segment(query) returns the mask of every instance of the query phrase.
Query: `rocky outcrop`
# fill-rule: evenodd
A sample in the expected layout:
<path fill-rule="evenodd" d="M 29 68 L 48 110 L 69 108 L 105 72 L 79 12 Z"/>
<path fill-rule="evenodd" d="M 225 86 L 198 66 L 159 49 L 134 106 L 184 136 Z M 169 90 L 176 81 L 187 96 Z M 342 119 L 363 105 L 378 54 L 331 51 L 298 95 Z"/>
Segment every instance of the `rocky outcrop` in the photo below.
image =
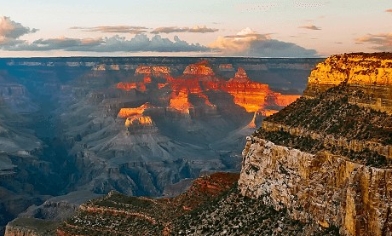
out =
<path fill-rule="evenodd" d="M 243 195 L 258 199 L 267 205 L 271 205 L 278 210 L 287 208 L 290 216 L 295 219 L 310 223 L 315 221 L 323 227 L 338 226 L 342 228 L 341 232 L 345 235 L 370 235 L 387 235 L 392 229 L 392 221 L 390 221 L 390 210 L 392 206 L 392 199 L 390 195 L 392 188 L 392 169 L 381 169 L 367 166 L 348 161 L 346 157 L 339 156 L 326 152 L 314 154 L 277 145 L 267 140 L 255 138 L 249 138 L 243 153 L 244 158 L 239 183 L 239 187 Z"/>
<path fill-rule="evenodd" d="M 303 94 L 308 97 L 313 97 L 321 92 L 325 91 L 330 88 L 338 85 L 344 82 L 349 88 L 356 89 L 360 88 L 363 92 L 363 96 L 352 98 L 349 102 L 377 110 L 388 112 L 390 115 L 392 112 L 392 91 L 391 87 L 392 83 L 392 53 L 376 53 L 372 54 L 354 53 L 352 54 L 347 54 L 331 56 L 324 61 L 318 64 L 314 70 L 310 74 L 307 88 Z"/>
<path fill-rule="evenodd" d="M 218 196 L 231 188 L 238 179 L 238 174 L 230 173 L 216 173 L 209 176 L 204 176 L 195 180 L 186 192 L 173 198 L 165 198 L 155 199 L 143 197 L 138 198 L 125 196 L 115 192 L 111 192 L 103 198 L 91 201 L 81 206 L 78 214 L 64 223 L 57 231 L 57 235 L 72 235 L 101 233 L 120 235 L 126 234 L 131 235 L 139 234 L 144 235 L 167 235 L 171 230 L 171 225 L 174 220 L 181 217 L 197 207 L 207 203 L 211 199 Z"/>
<path fill-rule="evenodd" d="M 151 76 L 158 77 L 163 77 L 170 76 L 171 72 L 171 69 L 167 66 L 143 66 L 141 65 L 137 67 L 135 71 L 135 75 Z"/>
<path fill-rule="evenodd" d="M 239 189 L 243 195 L 256 199 L 279 210 L 286 209 L 292 218 L 305 222 L 313 222 L 324 228 L 338 227 L 342 235 L 392 235 L 392 222 L 390 214 L 392 207 L 392 182 L 391 133 L 392 118 L 388 111 L 389 103 L 389 95 L 380 92 L 389 90 L 391 86 L 388 81 L 391 77 L 388 73 L 392 54 L 353 54 L 333 56 L 317 66 L 311 73 L 305 95 L 279 112 L 265 119 L 261 128 L 248 138 L 243 154 L 242 168 L 239 181 Z M 370 102 L 382 98 L 382 109 Z"/>
<path fill-rule="evenodd" d="M 41 219 L 27 218 L 18 218 L 7 225 L 5 233 L 5 236 L 40 236 L 55 235 L 56 233 L 56 228 L 58 227 L 59 223 L 55 222 L 40 220 Z"/>
<path fill-rule="evenodd" d="M 151 108 L 151 105 L 148 103 L 146 103 L 138 107 L 132 108 L 121 108 L 117 116 L 124 119 L 131 117 L 135 115 L 141 115 L 149 108 Z"/>
<path fill-rule="evenodd" d="M 185 75 L 190 75 L 207 76 L 214 76 L 215 74 L 211 67 L 210 68 L 210 64 L 207 60 L 203 60 L 199 62 L 194 64 L 188 65 L 185 69 L 183 73 Z"/>
<path fill-rule="evenodd" d="M 240 66 L 235 74 L 234 78 L 232 78 L 228 81 L 230 82 L 234 82 L 243 83 L 250 82 L 250 78 L 247 75 L 246 71 L 241 67 Z"/>
<path fill-rule="evenodd" d="M 195 107 L 191 101 L 193 96 L 204 102 L 202 103 L 210 108 L 215 109 L 216 106 L 211 102 L 210 93 L 227 93 L 231 95 L 234 103 L 243 108 L 248 112 L 261 112 L 262 114 L 269 115 L 277 112 L 278 110 L 296 100 L 301 95 L 297 94 L 283 94 L 272 91 L 267 84 L 256 82 L 251 80 L 243 68 L 239 67 L 233 78 L 227 81 L 215 75 L 215 72 L 208 61 L 204 60 L 201 62 L 189 65 L 184 71 L 182 77 L 173 78 L 170 74 L 170 70 L 164 67 L 141 66 L 137 68 L 136 73 L 145 75 L 144 82 L 120 82 L 115 86 L 119 89 L 129 91 L 133 90 L 146 92 L 146 86 L 152 82 L 151 76 L 166 78 L 166 83 L 158 83 L 155 85 L 158 90 L 170 88 L 171 92 L 168 107 L 176 111 L 187 114 Z"/>

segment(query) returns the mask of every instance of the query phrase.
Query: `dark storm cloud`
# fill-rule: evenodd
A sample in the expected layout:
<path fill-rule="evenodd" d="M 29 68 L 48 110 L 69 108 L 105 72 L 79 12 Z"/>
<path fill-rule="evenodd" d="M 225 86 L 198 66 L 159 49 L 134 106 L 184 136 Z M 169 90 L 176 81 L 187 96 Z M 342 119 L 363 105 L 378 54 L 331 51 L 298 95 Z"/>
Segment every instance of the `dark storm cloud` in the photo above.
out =
<path fill-rule="evenodd" d="M 360 43 L 359 44 L 363 43 L 367 43 L 375 45 L 370 48 L 375 49 L 381 51 L 392 51 L 392 33 L 381 33 L 379 34 L 369 34 L 356 39 L 356 43 Z"/>
<path fill-rule="evenodd" d="M 69 29 L 80 30 L 90 32 L 112 33 L 123 33 L 138 34 L 146 32 L 148 28 L 139 26 L 127 26 L 122 25 L 118 26 L 107 26 L 87 27 L 72 27 Z"/>
<path fill-rule="evenodd" d="M 205 26 L 196 26 L 196 27 L 189 28 L 191 27 L 161 27 L 154 29 L 154 30 L 150 32 L 154 34 L 166 33 L 166 34 L 179 32 L 198 33 L 206 33 L 217 32 L 218 30 L 219 29 L 212 28 L 208 28 Z"/>
<path fill-rule="evenodd" d="M 112 52 L 141 52 L 146 51 L 159 52 L 186 52 L 209 51 L 210 49 L 199 44 L 191 44 L 185 41 L 181 40 L 176 36 L 175 36 L 173 41 L 169 39 L 156 35 L 150 39 L 150 38 L 143 34 L 139 34 L 128 40 L 124 37 L 121 37 L 117 35 L 112 37 L 97 39 L 58 38 L 56 39 L 41 39 L 34 41 L 31 43 L 22 43 L 5 47 L 4 48 L 11 51 L 46 51 L 53 50 L 76 51 Z"/>

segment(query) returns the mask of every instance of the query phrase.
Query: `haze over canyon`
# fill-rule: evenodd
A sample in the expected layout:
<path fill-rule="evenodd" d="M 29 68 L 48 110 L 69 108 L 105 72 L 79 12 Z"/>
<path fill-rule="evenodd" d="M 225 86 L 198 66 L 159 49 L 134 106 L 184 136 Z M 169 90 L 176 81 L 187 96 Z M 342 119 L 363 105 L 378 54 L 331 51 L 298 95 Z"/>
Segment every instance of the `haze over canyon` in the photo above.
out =
<path fill-rule="evenodd" d="M 244 137 L 258 127 L 263 117 L 275 113 L 298 98 L 304 91 L 308 73 L 320 59 L 264 59 L 242 58 L 173 58 L 163 57 L 153 58 L 141 57 L 135 58 L 16 58 L 0 59 L 0 149 L 0 192 L 1 196 L 0 213 L 0 222 L 2 226 L 19 215 L 47 219 L 62 219 L 71 215 L 80 203 L 113 190 L 129 195 L 148 196 L 175 195 L 188 186 L 187 181 L 203 174 L 219 171 L 239 171 L 241 160 L 240 154 L 245 143 Z"/>

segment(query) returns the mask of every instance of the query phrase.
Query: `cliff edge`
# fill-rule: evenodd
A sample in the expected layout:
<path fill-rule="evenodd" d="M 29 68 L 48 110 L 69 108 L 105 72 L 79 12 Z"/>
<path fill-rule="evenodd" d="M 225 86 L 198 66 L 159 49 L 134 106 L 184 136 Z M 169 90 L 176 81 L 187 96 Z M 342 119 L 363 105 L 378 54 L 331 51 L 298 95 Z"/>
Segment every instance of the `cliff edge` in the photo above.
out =
<path fill-rule="evenodd" d="M 252 136 L 247 138 L 247 143 L 243 152 L 243 160 L 239 183 L 239 189 L 243 195 L 256 199 L 277 210 L 286 209 L 292 218 L 304 222 L 313 222 L 324 228 L 338 227 L 341 235 L 392 235 L 392 222 L 391 218 L 392 200 L 392 119 L 391 112 L 392 105 L 390 92 L 392 87 L 392 53 L 367 54 L 356 53 L 333 56 L 318 64 L 309 77 L 308 86 L 302 97 L 279 112 L 265 119 L 261 127 Z"/>
<path fill-rule="evenodd" d="M 328 58 L 323 62 L 319 63 L 309 76 L 307 88 L 304 92 L 304 97 L 314 97 L 331 88 L 343 83 L 351 90 L 359 89 L 363 92 L 363 96 L 359 97 L 351 98 L 350 101 L 364 107 L 369 107 L 376 110 L 384 111 L 390 114 L 392 113 L 392 53 L 376 53 L 370 54 L 356 53 L 351 54 L 335 55 Z"/>

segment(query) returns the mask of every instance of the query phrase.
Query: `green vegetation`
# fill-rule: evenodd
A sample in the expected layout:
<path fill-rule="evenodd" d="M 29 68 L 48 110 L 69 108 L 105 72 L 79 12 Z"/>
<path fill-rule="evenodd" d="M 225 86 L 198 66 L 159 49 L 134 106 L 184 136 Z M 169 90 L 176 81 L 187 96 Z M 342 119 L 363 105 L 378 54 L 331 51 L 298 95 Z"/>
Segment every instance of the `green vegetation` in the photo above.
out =
<path fill-rule="evenodd" d="M 188 191 L 175 198 L 167 199 L 155 199 L 128 197 L 117 193 L 111 193 L 106 197 L 92 201 L 85 205 L 90 208 L 82 210 L 74 217 L 63 224 L 60 229 L 71 235 L 161 235 L 165 231 L 171 235 L 291 235 L 309 235 L 309 231 L 316 235 L 337 235 L 321 229 L 317 225 L 307 224 L 291 219 L 285 210 L 277 211 L 263 204 L 260 199 L 256 200 L 245 197 L 240 194 L 236 184 L 238 178 L 238 174 L 225 173 L 225 174 L 216 173 L 214 178 L 204 177 L 195 181 Z M 216 192 L 217 186 L 225 186 Z"/>
<path fill-rule="evenodd" d="M 270 207 L 263 204 L 260 199 L 252 199 L 242 196 L 235 186 L 232 189 L 214 201 L 206 204 L 198 208 L 193 211 L 178 218 L 172 222 L 172 235 L 307 235 L 311 232 L 315 235 L 336 235 L 337 230 L 332 232 L 320 229 L 314 225 L 308 225 L 290 218 L 285 210 L 277 211 Z"/>
<path fill-rule="evenodd" d="M 392 145 L 392 116 L 384 112 L 375 111 L 371 109 L 362 108 L 357 105 L 349 103 L 349 98 L 355 100 L 362 100 L 367 99 L 364 92 L 361 90 L 342 85 L 332 88 L 312 99 L 304 98 L 299 99 L 279 112 L 265 119 L 266 121 L 291 127 L 295 127 L 302 128 L 310 133 L 315 133 L 327 135 L 332 135 L 336 139 L 343 138 L 349 141 L 351 140 L 366 141 L 383 145 Z M 307 136 L 296 136 L 284 131 L 267 131 L 260 128 L 254 135 L 271 141 L 277 144 L 313 153 L 324 150 L 326 150 L 336 155 L 342 155 L 356 162 L 375 167 L 384 167 L 392 164 L 391 160 L 380 154 L 367 148 L 360 151 L 355 151 L 329 144 L 325 144 L 324 140 L 317 140 Z"/>
<path fill-rule="evenodd" d="M 17 228 L 19 227 L 24 230 L 30 230 L 37 233 L 37 235 L 55 235 L 56 229 L 59 225 L 59 223 L 57 222 L 51 222 L 51 221 L 32 218 L 17 218 L 8 224 L 11 226 Z"/>
<path fill-rule="evenodd" d="M 375 111 L 370 109 L 362 108 L 354 104 L 348 103 L 348 98 L 355 99 L 363 99 L 364 93 L 360 90 L 352 90 L 342 85 L 330 89 L 313 99 L 301 98 L 275 114 L 264 120 L 295 127 L 302 127 L 312 131 L 316 131 L 322 133 L 335 135 L 339 137 L 343 137 L 347 139 L 368 140 L 381 143 L 382 145 L 392 144 L 392 116 L 384 112 Z"/>
<path fill-rule="evenodd" d="M 329 145 L 328 146 L 324 145 L 324 140 L 316 140 L 309 137 L 303 137 L 291 135 L 290 133 L 284 131 L 268 132 L 259 129 L 258 137 L 274 142 L 275 144 L 297 149 L 311 153 L 315 153 L 325 150 L 337 155 L 348 157 L 350 160 L 370 166 L 377 167 L 383 167 L 392 164 L 392 161 L 381 155 L 371 150 L 367 149 L 357 152 L 343 148 Z"/>

